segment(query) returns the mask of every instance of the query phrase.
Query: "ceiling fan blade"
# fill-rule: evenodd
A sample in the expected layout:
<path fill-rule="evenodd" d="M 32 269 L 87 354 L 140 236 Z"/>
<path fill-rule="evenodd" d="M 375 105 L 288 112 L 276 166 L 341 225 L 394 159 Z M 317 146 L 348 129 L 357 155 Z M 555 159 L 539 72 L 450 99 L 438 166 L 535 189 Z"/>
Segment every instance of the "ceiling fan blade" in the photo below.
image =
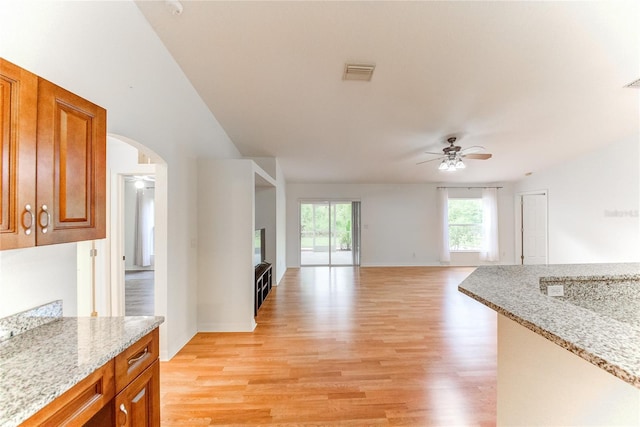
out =
<path fill-rule="evenodd" d="M 445 159 L 447 157 L 445 156 L 440 156 L 440 157 L 427 160 L 416 163 L 418 165 L 434 161 L 439 160 Z"/>
<path fill-rule="evenodd" d="M 485 147 L 477 145 L 476 146 L 472 146 L 462 149 L 461 152 L 462 154 L 466 154 L 477 153 L 481 151 L 485 150 Z"/>
<path fill-rule="evenodd" d="M 440 156 L 444 155 L 443 154 L 442 152 L 436 153 L 438 152 L 427 152 L 429 151 L 423 153 L 428 154 Z"/>
<path fill-rule="evenodd" d="M 461 156 L 467 159 L 471 159 L 486 160 L 491 158 L 492 156 L 492 154 L 486 153 L 479 153 L 475 154 L 464 154 Z"/>

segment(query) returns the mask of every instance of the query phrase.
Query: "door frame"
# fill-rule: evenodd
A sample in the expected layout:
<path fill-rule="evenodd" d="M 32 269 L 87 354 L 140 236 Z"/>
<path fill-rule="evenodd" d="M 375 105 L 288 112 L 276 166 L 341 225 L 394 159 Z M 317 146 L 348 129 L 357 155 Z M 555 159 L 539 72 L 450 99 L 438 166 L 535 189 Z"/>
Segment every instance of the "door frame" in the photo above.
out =
<path fill-rule="evenodd" d="M 546 262 L 549 263 L 549 196 L 547 188 L 541 190 L 537 190 L 518 192 L 514 195 L 514 211 L 515 219 L 514 223 L 515 245 L 514 257 L 517 265 L 523 265 L 523 241 L 522 237 L 523 235 L 522 212 L 522 197 L 534 195 L 544 195 L 546 199 L 546 239 Z"/>

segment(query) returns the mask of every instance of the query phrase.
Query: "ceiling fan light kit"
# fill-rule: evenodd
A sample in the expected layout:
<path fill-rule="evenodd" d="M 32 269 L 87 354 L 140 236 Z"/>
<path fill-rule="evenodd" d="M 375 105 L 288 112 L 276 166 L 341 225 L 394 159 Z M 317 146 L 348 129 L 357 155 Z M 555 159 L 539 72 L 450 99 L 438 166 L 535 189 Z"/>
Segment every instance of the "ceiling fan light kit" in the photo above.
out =
<path fill-rule="evenodd" d="M 449 160 L 446 159 L 441 162 L 438 168 L 438 169 L 442 171 L 453 172 L 457 170 L 466 168 L 466 166 L 463 161 L 459 158 L 455 159 Z"/>
<path fill-rule="evenodd" d="M 466 164 L 463 162 L 463 158 L 482 160 L 486 160 L 492 157 L 492 154 L 486 153 L 477 153 L 486 149 L 482 146 L 476 145 L 463 149 L 455 144 L 457 137 L 452 136 L 445 139 L 449 146 L 442 149 L 443 153 L 441 156 L 439 153 L 425 152 L 428 154 L 432 154 L 440 156 L 436 158 L 417 163 L 420 164 L 438 160 L 442 160 L 438 167 L 440 171 L 452 172 L 466 168 Z"/>

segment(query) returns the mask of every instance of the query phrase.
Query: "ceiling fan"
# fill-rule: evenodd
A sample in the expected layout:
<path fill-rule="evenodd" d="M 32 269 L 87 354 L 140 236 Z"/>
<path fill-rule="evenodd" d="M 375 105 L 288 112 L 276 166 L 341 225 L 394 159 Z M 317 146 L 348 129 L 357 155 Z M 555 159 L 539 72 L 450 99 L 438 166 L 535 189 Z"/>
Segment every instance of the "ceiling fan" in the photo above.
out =
<path fill-rule="evenodd" d="M 452 136 L 445 139 L 449 146 L 442 149 L 443 153 L 425 152 L 427 154 L 437 155 L 438 157 L 417 163 L 417 164 L 421 164 L 438 160 L 442 160 L 438 168 L 439 170 L 452 171 L 465 168 L 466 166 L 463 161 L 463 159 L 467 159 L 486 160 L 491 158 L 493 154 L 479 152 L 486 149 L 482 146 L 477 145 L 462 149 L 462 147 L 455 144 L 457 137 Z"/>

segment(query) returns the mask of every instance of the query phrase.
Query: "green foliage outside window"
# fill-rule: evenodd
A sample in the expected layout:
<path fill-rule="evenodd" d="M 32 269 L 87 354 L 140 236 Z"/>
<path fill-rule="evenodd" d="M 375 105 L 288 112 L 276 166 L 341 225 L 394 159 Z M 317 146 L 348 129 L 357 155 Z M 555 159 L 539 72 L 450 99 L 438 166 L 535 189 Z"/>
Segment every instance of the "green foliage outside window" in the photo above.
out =
<path fill-rule="evenodd" d="M 482 203 L 481 199 L 449 199 L 448 204 L 449 246 L 451 251 L 479 251 L 482 243 Z"/>
<path fill-rule="evenodd" d="M 301 203 L 300 208 L 301 248 L 307 248 L 315 250 L 321 247 L 329 248 L 329 205 L 315 204 L 315 211 L 313 203 Z M 331 219 L 334 223 L 333 232 L 334 240 L 332 243 L 333 248 L 351 250 L 351 203 L 332 203 Z M 314 221 L 314 211 L 315 213 L 315 224 Z"/>

